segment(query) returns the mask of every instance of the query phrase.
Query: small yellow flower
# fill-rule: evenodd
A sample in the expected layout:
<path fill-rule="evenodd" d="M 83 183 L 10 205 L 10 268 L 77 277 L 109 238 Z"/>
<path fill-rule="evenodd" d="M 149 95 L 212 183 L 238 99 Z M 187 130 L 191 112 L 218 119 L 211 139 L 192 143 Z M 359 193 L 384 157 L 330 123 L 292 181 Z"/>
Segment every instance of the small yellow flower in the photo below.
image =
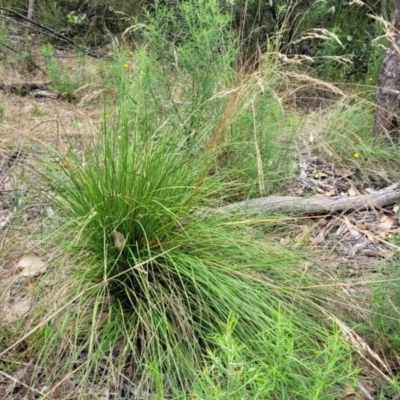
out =
<path fill-rule="evenodd" d="M 373 80 L 372 76 L 371 78 L 370 76 L 369 81 L 372 82 Z"/>
<path fill-rule="evenodd" d="M 130 51 L 129 54 L 131 56 L 134 54 L 133 51 Z"/>
<path fill-rule="evenodd" d="M 108 119 L 109 117 L 109 115 L 107 114 L 105 114 L 105 118 Z"/>
<path fill-rule="evenodd" d="M 355 153 L 354 152 L 353 157 L 357 159 L 358 157 L 359 159 L 359 153 Z"/>
<path fill-rule="evenodd" d="M 126 69 L 130 66 L 129 65 L 128 63 L 124 63 L 123 67 Z"/>

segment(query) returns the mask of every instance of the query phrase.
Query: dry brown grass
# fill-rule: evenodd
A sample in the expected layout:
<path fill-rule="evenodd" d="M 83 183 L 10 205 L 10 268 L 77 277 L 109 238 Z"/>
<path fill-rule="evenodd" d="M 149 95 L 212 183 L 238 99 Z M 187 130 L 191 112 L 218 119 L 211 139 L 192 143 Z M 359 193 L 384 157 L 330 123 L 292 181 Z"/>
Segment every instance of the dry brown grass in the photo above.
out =
<path fill-rule="evenodd" d="M 55 138 L 66 135 L 85 134 L 96 129 L 103 113 L 103 106 L 96 99 L 95 93 L 99 91 L 101 84 L 100 70 L 105 66 L 101 60 L 91 59 L 83 63 L 73 51 L 64 51 L 55 53 L 59 67 L 67 68 L 71 75 L 76 76 L 80 84 L 76 94 L 76 99 L 72 104 L 60 99 L 54 99 L 38 98 L 31 95 L 21 96 L 11 93 L 0 91 L 0 104 L 3 104 L 5 110 L 3 118 L 0 122 L 0 131 L 1 143 L 7 146 L 12 145 L 22 138 L 28 137 L 48 143 L 48 141 L 53 142 Z M 35 64 L 39 67 L 29 71 L 27 66 L 12 53 L 5 58 L 0 65 L 1 82 L 21 83 L 26 82 L 46 82 L 50 81 L 44 72 L 45 67 L 39 53 L 39 49 L 36 45 L 32 52 Z M 86 101 L 80 102 L 84 97 Z"/>
<path fill-rule="evenodd" d="M 103 67 L 102 63 L 92 60 L 84 65 L 77 66 L 77 60 L 75 54 L 71 52 L 59 62 L 70 69 L 80 68 L 83 75 L 90 77 L 92 85 L 83 87 L 78 93 L 78 100 L 72 103 L 58 99 L 37 98 L 31 95 L 21 96 L 15 93 L 0 91 L 0 104 L 5 109 L 0 122 L 0 185 L 3 193 L 14 190 L 25 194 L 29 189 L 29 204 L 22 204 L 21 209 L 14 213 L 11 223 L 0 230 L 0 296 L 8 293 L 10 303 L 15 302 L 18 298 L 29 294 L 29 289 L 35 282 L 14 283 L 17 275 L 16 265 L 22 256 L 33 252 L 46 258 L 50 256 L 43 253 L 45 247 L 40 238 L 40 227 L 46 215 L 41 215 L 45 207 L 39 190 L 31 185 L 28 189 L 20 177 L 32 176 L 32 167 L 37 159 L 41 157 L 46 146 L 62 148 L 66 143 L 74 143 L 75 139 L 80 142 L 97 134 L 103 118 L 104 109 L 102 104 L 94 99 L 80 103 L 79 99 L 90 95 L 92 91 L 99 90 L 100 78 L 96 75 L 99 69 Z M 15 58 L 8 58 L 0 63 L 1 82 L 16 83 L 49 81 L 44 73 L 37 69 L 29 71 Z M 1 163 L 16 151 L 20 152 L 15 165 L 9 170 Z M 0 203 L 2 212 L 12 211 L 12 204 L 7 196 Z M 40 186 L 36 176 L 32 181 Z M 36 58 L 37 64 L 40 64 L 40 58 Z M 36 207 L 40 213 L 34 212 Z"/>

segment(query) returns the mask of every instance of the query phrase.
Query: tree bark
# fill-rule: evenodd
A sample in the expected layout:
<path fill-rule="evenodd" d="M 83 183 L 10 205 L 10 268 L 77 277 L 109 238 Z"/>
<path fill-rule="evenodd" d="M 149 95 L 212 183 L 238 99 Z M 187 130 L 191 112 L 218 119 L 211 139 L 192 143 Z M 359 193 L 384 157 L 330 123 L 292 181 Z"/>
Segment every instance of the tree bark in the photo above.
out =
<path fill-rule="evenodd" d="M 388 36 L 390 42 L 384 59 L 381 66 L 376 93 L 376 105 L 375 118 L 374 133 L 378 135 L 388 135 L 393 139 L 399 139 L 399 130 L 398 101 L 400 90 L 400 0 L 395 0 L 394 7 L 394 14 L 392 20 L 392 31 Z"/>
<path fill-rule="evenodd" d="M 35 0 L 29 0 L 28 7 L 28 12 L 27 17 L 30 21 L 31 20 L 33 19 L 33 15 Z"/>
<path fill-rule="evenodd" d="M 275 213 L 280 212 L 289 213 L 295 215 L 306 215 L 327 214 L 355 210 L 373 209 L 387 206 L 396 203 L 400 201 L 400 191 L 398 190 L 399 184 L 395 184 L 371 194 L 348 197 L 316 197 L 306 198 L 286 196 L 274 196 L 252 199 L 231 204 L 217 208 L 217 211 L 234 211 L 239 212 L 244 211 L 258 214 L 263 213 Z"/>

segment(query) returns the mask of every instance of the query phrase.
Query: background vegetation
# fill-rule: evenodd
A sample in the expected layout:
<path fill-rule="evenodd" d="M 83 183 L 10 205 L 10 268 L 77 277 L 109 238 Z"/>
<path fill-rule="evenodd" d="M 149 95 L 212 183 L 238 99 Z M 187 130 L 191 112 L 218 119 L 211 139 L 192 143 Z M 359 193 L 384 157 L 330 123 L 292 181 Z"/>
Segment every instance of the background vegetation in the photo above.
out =
<path fill-rule="evenodd" d="M 369 15 L 376 13 L 390 14 L 390 1 L 382 11 L 380 2 L 305 1 L 289 2 L 224 2 L 200 0 L 148 2 L 66 2 L 36 1 L 35 21 L 59 31 L 78 45 L 60 45 L 60 38 L 38 32 L 32 37 L 3 10 L 1 33 L 4 55 L 3 70 L 28 76 L 37 73 L 51 81 L 51 88 L 70 109 L 100 112 L 91 129 L 74 124 L 74 132 L 38 138 L 28 134 L 23 146 L 38 155 L 22 178 L 31 190 L 30 196 L 17 204 L 13 224 L 2 240 L 4 262 L 17 245 L 10 245 L 13 232 L 18 232 L 19 243 L 34 243 L 30 250 L 46 258 L 47 270 L 24 293 L 30 302 L 29 312 L 12 321 L 0 320 L 0 370 L 4 377 L 12 376 L 22 364 L 35 363 L 20 393 L 12 389 L 9 396 L 35 394 L 45 398 L 111 398 L 254 399 L 321 399 L 356 398 L 373 392 L 379 399 L 399 399 L 398 376 L 399 326 L 397 255 L 385 263 L 373 265 L 381 276 L 364 279 L 365 292 L 352 296 L 345 291 L 348 275 L 333 272 L 330 264 L 304 233 L 290 242 L 286 241 L 302 222 L 292 216 L 222 212 L 218 207 L 240 200 L 285 192 L 298 172 L 300 159 L 317 157 L 337 167 L 351 169 L 362 183 L 399 180 L 398 145 L 385 143 L 372 136 L 373 86 L 384 50 L 383 26 Z M 26 224 L 24 214 L 34 201 L 46 210 L 34 224 Z M 26 15 L 26 1 L 6 1 L 0 6 Z M 74 55 L 73 64 L 63 63 L 58 54 L 63 51 Z M 395 234 L 390 239 L 395 252 L 398 248 Z M 1 109 L 1 118 L 7 117 L 7 103 Z"/>

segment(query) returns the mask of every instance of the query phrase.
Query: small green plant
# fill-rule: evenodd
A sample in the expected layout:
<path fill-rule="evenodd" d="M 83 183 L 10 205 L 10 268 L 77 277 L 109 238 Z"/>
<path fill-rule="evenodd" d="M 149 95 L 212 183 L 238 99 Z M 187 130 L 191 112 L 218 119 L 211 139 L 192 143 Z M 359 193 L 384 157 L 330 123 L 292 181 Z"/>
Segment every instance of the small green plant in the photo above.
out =
<path fill-rule="evenodd" d="M 81 25 L 86 19 L 87 18 L 86 14 L 81 13 L 72 11 L 67 15 L 67 20 L 69 24 L 77 25 Z"/>
<path fill-rule="evenodd" d="M 43 45 L 40 52 L 41 56 L 42 56 L 46 66 L 46 72 L 51 80 L 51 84 L 54 89 L 58 92 L 61 97 L 71 101 L 74 96 L 74 91 L 79 88 L 79 83 L 76 75 L 67 68 L 58 65 L 57 61 L 54 55 L 54 50 L 52 45 L 48 43 Z"/>
<path fill-rule="evenodd" d="M 2 102 L 0 102 L 0 121 L 3 120 L 5 114 L 5 110 L 6 108 L 4 103 Z"/>
<path fill-rule="evenodd" d="M 238 343 L 234 336 L 235 321 L 231 319 L 224 327 L 223 333 L 215 338 L 217 351 L 209 351 L 208 360 L 205 366 L 198 374 L 193 384 L 191 393 L 188 398 L 201 399 L 291 399 L 294 392 L 296 398 L 313 399 L 340 397 L 340 391 L 334 382 L 333 386 L 325 378 L 325 373 L 334 375 L 335 371 L 344 378 L 343 383 L 351 381 L 352 369 L 351 361 L 344 356 L 348 345 L 343 340 L 339 331 L 334 331 L 332 335 L 321 347 L 312 349 L 308 345 L 303 339 L 300 332 L 293 329 L 290 317 L 281 311 L 271 327 L 257 337 L 255 341 L 264 355 L 261 359 L 253 358 L 242 344 Z M 300 375 L 303 367 L 312 372 L 313 378 L 303 380 L 303 387 L 297 387 L 295 376 Z M 282 379 L 285 375 L 289 378 L 286 384 L 282 385 Z M 310 358 L 304 356 L 304 350 L 310 354 Z M 294 378 L 290 383 L 290 375 Z"/>
<path fill-rule="evenodd" d="M 380 343 L 382 346 L 384 351 L 394 351 L 397 355 L 400 351 L 400 309 L 399 305 L 400 297 L 400 286 L 398 274 L 395 274 L 387 283 L 376 285 L 373 291 L 371 306 L 370 320 L 372 328 L 370 331 L 371 339 L 374 343 Z"/>
<path fill-rule="evenodd" d="M 45 115 L 45 111 L 37 104 L 34 104 L 31 113 L 31 115 L 35 117 L 41 117 Z"/>

